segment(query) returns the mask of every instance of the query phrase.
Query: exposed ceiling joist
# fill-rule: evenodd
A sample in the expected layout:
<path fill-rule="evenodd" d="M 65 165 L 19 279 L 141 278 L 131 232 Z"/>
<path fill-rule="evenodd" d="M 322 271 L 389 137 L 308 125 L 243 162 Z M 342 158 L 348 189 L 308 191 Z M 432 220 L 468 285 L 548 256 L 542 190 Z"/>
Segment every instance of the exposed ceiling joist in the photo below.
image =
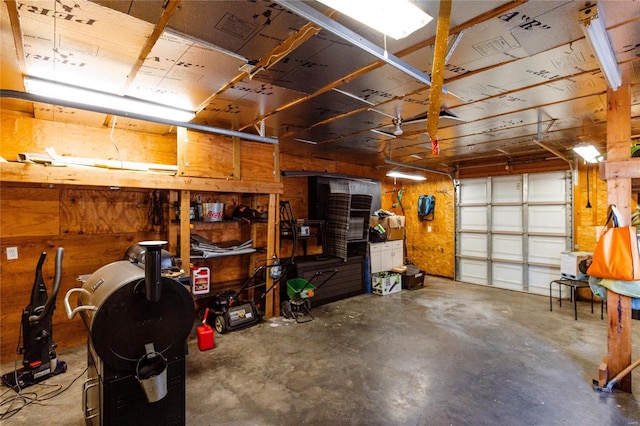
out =
<path fill-rule="evenodd" d="M 447 44 L 449 33 L 451 6 L 451 0 L 440 0 L 440 6 L 438 19 L 432 71 L 432 86 L 429 95 L 429 100 L 427 126 L 427 131 L 432 141 L 432 148 L 433 154 L 439 154 L 438 141 L 438 125 L 439 113 L 441 102 L 441 95 L 444 90 L 443 82 L 444 78 L 445 63 L 447 54 Z"/>
<path fill-rule="evenodd" d="M 147 57 L 165 30 L 170 19 L 181 4 L 182 0 L 167 0 L 160 17 L 154 28 L 152 33 L 143 47 L 136 62 L 132 68 L 122 89 L 120 94 L 124 95 L 133 82 L 140 69 L 141 69 Z"/>
<path fill-rule="evenodd" d="M 273 0 L 278 4 L 282 6 L 328 31 L 362 49 L 395 68 L 403 72 L 428 86 L 431 86 L 431 80 L 429 76 L 421 71 L 392 54 L 383 49 L 344 26 L 320 13 L 316 10 L 300 1 L 282 0 Z M 446 89 L 443 86 L 442 90 L 446 93 Z"/>

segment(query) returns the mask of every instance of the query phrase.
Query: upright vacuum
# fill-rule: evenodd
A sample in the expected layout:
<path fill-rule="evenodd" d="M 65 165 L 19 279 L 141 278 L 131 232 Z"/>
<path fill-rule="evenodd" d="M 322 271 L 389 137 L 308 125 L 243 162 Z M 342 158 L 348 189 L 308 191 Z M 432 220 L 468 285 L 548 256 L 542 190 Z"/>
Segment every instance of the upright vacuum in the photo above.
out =
<path fill-rule="evenodd" d="M 62 268 L 63 248 L 58 248 L 56 253 L 54 282 L 51 295 L 48 296 L 42 273 L 42 266 L 46 258 L 46 252 L 42 252 L 36 267 L 34 282 L 29 305 L 23 310 L 21 323 L 23 343 L 18 352 L 23 355 L 23 367 L 7 374 L 2 375 L 2 381 L 6 386 L 19 390 L 44 380 L 52 376 L 66 371 L 68 365 L 63 361 L 57 360 L 56 349 L 57 345 L 53 342 L 52 331 L 52 319 L 62 274 Z"/>

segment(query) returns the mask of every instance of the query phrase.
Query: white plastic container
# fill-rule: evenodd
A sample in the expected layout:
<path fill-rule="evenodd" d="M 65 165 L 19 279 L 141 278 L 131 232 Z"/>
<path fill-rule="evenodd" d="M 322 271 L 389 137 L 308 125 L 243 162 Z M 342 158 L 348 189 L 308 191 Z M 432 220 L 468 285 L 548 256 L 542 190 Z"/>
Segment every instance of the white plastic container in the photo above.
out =
<path fill-rule="evenodd" d="M 210 269 L 207 267 L 199 266 L 195 266 L 193 270 L 192 279 L 192 294 L 204 294 L 209 293 L 210 289 Z"/>

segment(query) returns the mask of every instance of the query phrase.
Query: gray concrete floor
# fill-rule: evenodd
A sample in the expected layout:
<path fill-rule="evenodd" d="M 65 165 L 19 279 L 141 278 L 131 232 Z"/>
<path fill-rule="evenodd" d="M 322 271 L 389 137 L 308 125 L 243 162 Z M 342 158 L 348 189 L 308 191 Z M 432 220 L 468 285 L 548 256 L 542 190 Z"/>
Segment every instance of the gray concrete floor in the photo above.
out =
<path fill-rule="evenodd" d="M 316 320 L 302 325 L 282 318 L 269 320 L 248 329 L 215 336 L 215 349 L 201 353 L 197 348 L 195 330 L 189 338 L 190 353 L 187 358 L 187 425 L 315 425 L 338 424 L 403 425 L 637 425 L 640 421 L 640 368 L 633 373 L 634 393 L 602 393 L 592 390 L 592 381 L 606 352 L 607 321 L 600 319 L 599 305 L 592 315 L 589 302 L 578 302 L 578 320 L 574 321 L 572 305 L 566 300 L 560 308 L 554 297 L 554 311 L 549 311 L 549 298 L 428 277 L 426 288 L 382 296 L 367 294 L 312 309 Z M 27 406 L 2 425 L 23 424 L 83 425 L 81 402 L 82 376 L 64 393 L 52 399 Z M 59 350 L 59 358 L 70 364 L 67 373 L 49 379 L 46 383 L 67 385 L 86 368 L 86 347 Z M 634 361 L 640 354 L 640 321 L 633 320 L 632 336 Z M 40 385 L 27 388 L 41 396 L 51 389 Z M 12 396 L 3 387 L 2 401 Z M 3 365 L 2 373 L 12 370 L 12 365 Z"/>

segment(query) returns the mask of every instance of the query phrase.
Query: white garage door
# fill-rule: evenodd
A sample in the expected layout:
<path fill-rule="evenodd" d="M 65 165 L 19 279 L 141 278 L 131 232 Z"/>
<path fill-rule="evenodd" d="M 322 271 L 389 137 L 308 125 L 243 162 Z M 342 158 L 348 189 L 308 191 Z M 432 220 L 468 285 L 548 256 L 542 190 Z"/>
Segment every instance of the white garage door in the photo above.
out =
<path fill-rule="evenodd" d="M 456 249 L 456 280 L 542 294 L 548 294 L 549 282 L 560 277 L 560 254 L 572 247 L 571 234 L 571 177 L 569 171 L 548 173 L 516 175 L 500 177 L 459 180 L 456 195 L 457 210 Z"/>

